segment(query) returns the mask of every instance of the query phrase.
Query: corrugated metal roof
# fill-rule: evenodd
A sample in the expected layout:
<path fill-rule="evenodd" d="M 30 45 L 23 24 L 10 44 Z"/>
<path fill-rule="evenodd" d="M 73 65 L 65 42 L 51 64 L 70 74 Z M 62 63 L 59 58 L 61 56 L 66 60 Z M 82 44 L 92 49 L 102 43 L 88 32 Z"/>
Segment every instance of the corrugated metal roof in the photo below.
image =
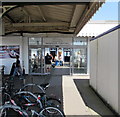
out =
<path fill-rule="evenodd" d="M 5 34 L 15 33 L 19 32 L 20 33 L 47 33 L 54 32 L 72 34 L 77 34 L 96 11 L 102 4 L 103 2 L 102 3 L 96 2 L 88 2 L 84 3 L 80 3 L 67 4 L 67 3 L 62 4 L 44 5 L 37 4 L 39 5 L 32 3 L 35 5 L 29 5 L 27 4 L 15 6 L 14 7 L 12 6 L 3 5 L 3 14 L 2 16 L 5 27 Z"/>

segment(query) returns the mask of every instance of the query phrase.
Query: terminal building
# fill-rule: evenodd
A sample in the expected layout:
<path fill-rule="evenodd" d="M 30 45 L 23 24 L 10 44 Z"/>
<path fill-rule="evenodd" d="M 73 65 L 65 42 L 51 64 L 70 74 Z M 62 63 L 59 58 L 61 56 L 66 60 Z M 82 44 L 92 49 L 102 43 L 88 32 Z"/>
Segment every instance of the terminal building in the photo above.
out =
<path fill-rule="evenodd" d="M 61 34 L 54 34 L 47 36 L 47 34 L 43 34 L 35 35 L 37 34 L 26 36 L 20 36 L 15 34 L 13 35 L 4 36 L 2 39 L 2 43 L 4 47 L 4 49 L 14 48 L 14 47 L 18 49 L 21 60 L 22 66 L 24 66 L 27 75 L 28 74 L 46 74 L 46 70 L 45 59 L 44 59 L 47 53 L 51 54 L 55 59 L 55 55 L 58 62 L 59 60 L 59 56 L 61 56 L 61 60 L 63 64 L 61 65 L 59 63 L 56 63 L 56 67 L 58 66 L 65 67 L 69 67 L 70 74 L 89 74 L 89 59 L 90 57 L 88 52 L 90 51 L 89 48 L 90 39 L 97 36 L 118 25 L 118 22 L 116 21 L 89 21 L 85 26 L 80 32 L 77 36 L 74 37 L 70 35 L 62 34 L 62 36 L 61 38 Z M 12 65 L 16 60 L 15 57 L 10 57 L 10 58 L 6 63 L 7 56 L 6 59 L 3 55 L 2 61 L 5 66 L 5 74 L 10 74 L 10 72 Z M 37 64 L 37 68 L 35 71 L 33 70 L 34 64 L 34 53 L 36 57 L 37 55 L 37 61 L 36 59 Z M 55 60 L 52 60 L 52 64 L 55 64 Z M 101 30 L 96 30 L 96 28 L 100 29 Z M 1 50 L 1 54 L 2 56 L 2 52 Z M 25 57 L 24 55 L 25 53 Z M 79 64 L 80 62 L 80 66 Z"/>
<path fill-rule="evenodd" d="M 4 71 L 5 75 L 9 75 L 11 70 L 12 65 L 16 60 L 15 58 L 18 54 L 20 57 L 21 66 L 25 69 L 25 74 L 28 75 L 52 75 L 52 72 L 47 72 L 47 67 L 45 63 L 45 56 L 49 53 L 52 57 L 52 66 L 55 66 L 51 69 L 61 68 L 59 69 L 68 69 L 66 74 L 70 77 L 79 76 L 90 76 L 90 85 L 112 108 L 116 112 L 120 115 L 120 108 L 119 104 L 120 100 L 119 83 L 119 65 L 118 63 L 119 59 L 118 35 L 120 26 L 118 21 L 92 21 L 90 20 L 97 10 L 101 7 L 104 2 L 95 2 L 97 1 L 91 2 L 89 0 L 86 2 L 57 2 L 40 2 L 37 1 L 33 3 L 31 2 L 10 2 L 6 0 L 2 2 L 2 8 L 1 16 L 2 22 L 1 26 L 0 47 L 0 66 L 4 65 L 5 67 Z M 34 66 L 36 61 L 36 67 Z M 114 94 L 110 93 L 113 92 Z M 114 87 L 111 86 L 114 85 Z"/>

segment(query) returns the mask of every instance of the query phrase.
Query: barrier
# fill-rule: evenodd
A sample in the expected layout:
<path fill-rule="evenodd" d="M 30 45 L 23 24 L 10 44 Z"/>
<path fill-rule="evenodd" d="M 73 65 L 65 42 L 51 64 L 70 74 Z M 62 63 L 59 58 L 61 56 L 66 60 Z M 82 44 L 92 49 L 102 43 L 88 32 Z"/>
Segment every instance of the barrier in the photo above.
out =
<path fill-rule="evenodd" d="M 118 25 L 118 26 L 100 35 L 93 39 L 91 39 L 90 46 L 90 84 L 99 95 L 113 108 L 116 112 L 120 114 L 120 96 L 119 98 L 120 92 L 119 93 L 120 88 L 119 77 L 120 76 L 119 71 L 119 59 L 118 59 L 120 54 L 119 53 L 119 46 L 118 46 L 120 42 L 119 41 L 118 35 L 120 30 L 120 25 Z"/>

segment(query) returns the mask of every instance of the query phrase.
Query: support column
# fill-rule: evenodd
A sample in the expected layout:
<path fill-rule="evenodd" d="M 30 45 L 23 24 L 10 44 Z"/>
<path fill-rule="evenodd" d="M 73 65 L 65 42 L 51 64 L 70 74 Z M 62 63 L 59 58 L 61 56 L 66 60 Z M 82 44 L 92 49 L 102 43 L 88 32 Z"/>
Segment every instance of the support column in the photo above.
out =
<path fill-rule="evenodd" d="M 90 37 L 87 38 L 88 42 L 87 40 L 88 43 L 87 48 L 87 73 L 89 76 L 90 72 Z"/>
<path fill-rule="evenodd" d="M 3 33 L 2 20 L 2 18 L 0 18 L 0 45 L 2 45 L 2 36 L 1 36 Z M 0 87 L 2 87 L 2 80 L 1 67 L 0 68 Z M 0 92 L 0 107 L 2 104 L 2 89 Z M 2 60 L 0 60 L 0 67 L 2 64 Z M 0 6 L 2 6 L 2 3 L 0 1 Z M 2 14 L 2 10 L 0 10 L 0 14 Z"/>
<path fill-rule="evenodd" d="M 120 27 L 118 30 L 118 112 L 120 116 Z M 118 2 L 118 21 L 120 21 L 120 2 Z"/>

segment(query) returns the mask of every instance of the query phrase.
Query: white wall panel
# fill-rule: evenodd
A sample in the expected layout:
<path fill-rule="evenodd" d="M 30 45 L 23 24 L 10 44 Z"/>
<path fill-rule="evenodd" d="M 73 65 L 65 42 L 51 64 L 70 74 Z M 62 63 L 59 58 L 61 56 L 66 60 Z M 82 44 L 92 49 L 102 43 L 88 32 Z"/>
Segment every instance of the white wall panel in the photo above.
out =
<path fill-rule="evenodd" d="M 95 41 L 91 41 L 90 44 L 90 79 L 91 77 L 90 81 L 90 85 L 96 90 L 97 86 L 96 88 L 97 74 L 97 40 L 93 40 Z"/>
<path fill-rule="evenodd" d="M 23 55 L 22 62 L 23 64 L 25 69 L 25 73 L 28 74 L 29 74 L 29 62 L 28 55 L 29 57 L 28 48 L 28 38 L 27 37 L 23 37 L 22 42 L 22 46 L 23 44 L 22 48 L 23 52 L 22 50 L 22 57 Z"/>
<path fill-rule="evenodd" d="M 115 32 L 112 32 L 99 38 L 98 41 L 98 75 L 97 79 L 98 84 L 97 84 L 99 95 L 100 93 L 102 97 L 104 97 L 108 104 L 110 104 L 114 109 L 118 111 L 117 108 L 118 110 L 118 44 L 117 31 L 113 31 Z"/>
<path fill-rule="evenodd" d="M 120 115 L 120 84 L 119 86 L 120 82 L 120 28 L 118 31 L 118 111 Z"/>
<path fill-rule="evenodd" d="M 118 100 L 120 100 L 118 96 L 119 95 L 118 90 L 119 90 L 118 87 L 119 87 L 118 82 L 119 77 L 118 74 L 118 30 L 116 30 L 102 36 L 95 40 L 90 42 L 90 60 L 91 58 L 90 67 L 90 85 L 95 89 L 114 110 L 119 113 L 120 112 L 118 104 L 120 103 Z M 96 44 L 98 40 L 97 48 L 98 52 L 96 52 L 95 51 L 95 42 Z M 95 53 L 96 53 L 98 54 L 96 55 Z M 96 60 L 96 65 L 95 63 Z M 96 74 L 96 78 L 95 76 Z M 96 82 L 96 86 L 95 84 Z"/>

